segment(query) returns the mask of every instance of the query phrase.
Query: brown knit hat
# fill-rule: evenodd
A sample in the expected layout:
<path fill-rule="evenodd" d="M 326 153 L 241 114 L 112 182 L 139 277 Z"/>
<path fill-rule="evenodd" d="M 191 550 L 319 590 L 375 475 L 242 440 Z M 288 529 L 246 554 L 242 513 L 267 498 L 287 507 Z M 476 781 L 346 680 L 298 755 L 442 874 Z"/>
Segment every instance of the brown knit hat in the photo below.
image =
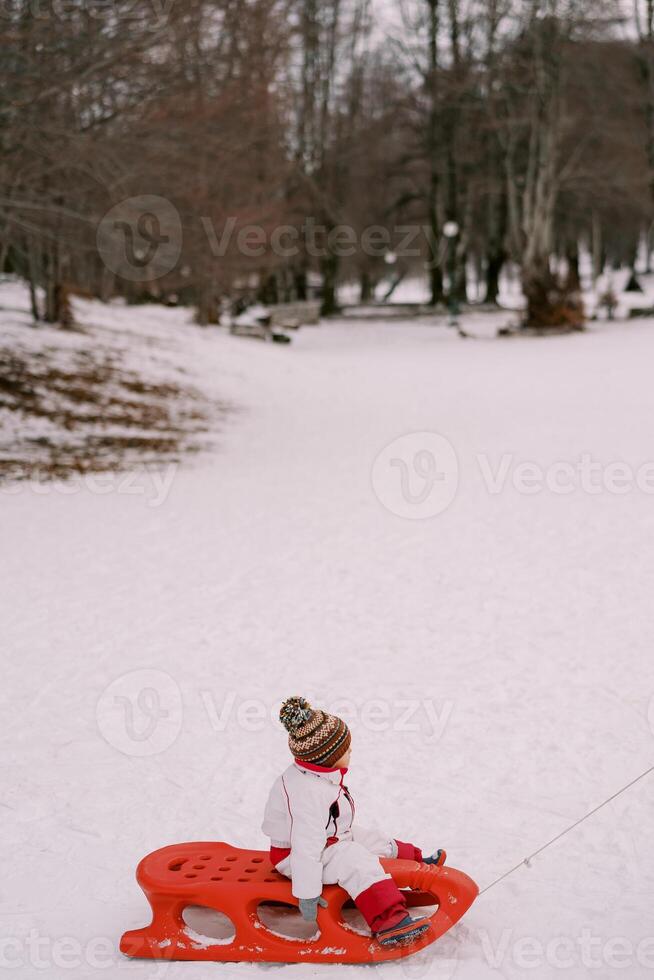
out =
<path fill-rule="evenodd" d="M 289 747 L 293 755 L 297 760 L 328 768 L 332 768 L 350 746 L 351 736 L 348 726 L 342 719 L 318 709 L 313 709 L 307 700 L 298 696 L 292 696 L 285 701 L 280 710 L 280 720 L 289 733 Z"/>

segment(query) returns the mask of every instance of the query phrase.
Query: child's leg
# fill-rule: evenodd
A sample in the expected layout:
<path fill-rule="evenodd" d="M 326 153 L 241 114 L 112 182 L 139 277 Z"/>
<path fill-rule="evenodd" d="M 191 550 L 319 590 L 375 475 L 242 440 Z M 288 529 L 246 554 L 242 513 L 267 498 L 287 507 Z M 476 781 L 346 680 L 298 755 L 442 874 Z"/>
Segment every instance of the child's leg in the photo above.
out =
<path fill-rule="evenodd" d="M 352 827 L 352 836 L 355 841 L 361 844 L 372 853 L 381 857 L 398 857 L 422 862 L 423 858 L 421 850 L 414 845 L 390 838 L 379 830 L 362 827 L 355 823 Z"/>
<path fill-rule="evenodd" d="M 396 849 L 392 840 L 385 834 L 375 828 L 365 828 L 356 823 L 352 827 L 352 838 L 356 843 L 360 844 L 376 856 L 389 858 L 396 856 Z"/>
<path fill-rule="evenodd" d="M 343 841 L 326 848 L 323 854 L 323 881 L 328 884 L 337 883 L 348 892 L 361 912 L 370 928 L 375 933 L 392 927 L 403 920 L 407 914 L 405 899 L 390 875 L 385 874 L 377 857 L 356 841 Z"/>

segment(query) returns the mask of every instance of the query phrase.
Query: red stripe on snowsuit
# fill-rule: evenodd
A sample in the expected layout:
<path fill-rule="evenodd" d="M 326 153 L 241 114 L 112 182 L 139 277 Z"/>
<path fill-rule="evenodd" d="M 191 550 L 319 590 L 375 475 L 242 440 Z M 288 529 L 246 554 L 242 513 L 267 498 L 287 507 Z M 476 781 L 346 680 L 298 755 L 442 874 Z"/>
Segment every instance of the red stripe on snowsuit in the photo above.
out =
<path fill-rule="evenodd" d="M 270 859 L 274 867 L 290 855 L 291 849 L 276 847 L 271 845 L 270 850 Z M 283 778 L 282 779 L 282 784 L 287 804 L 289 815 L 291 822 L 291 832 L 293 825 L 293 817 L 288 793 Z"/>
<path fill-rule="evenodd" d="M 350 825 L 350 830 L 354 821 L 355 810 L 353 801 L 347 789 L 344 785 L 344 777 L 347 771 L 346 769 L 340 769 L 341 777 L 339 785 L 339 791 L 336 799 L 332 802 L 332 806 L 336 803 L 338 808 L 338 802 L 343 791 L 350 804 L 352 813 L 352 819 Z M 327 838 L 326 846 L 330 846 L 339 842 L 339 838 L 337 834 Z M 334 818 L 334 828 L 336 832 L 338 829 L 337 822 L 337 818 Z M 327 825 L 328 826 L 332 819 L 331 815 Z M 333 772 L 338 770 L 329 770 Z"/>
<path fill-rule="evenodd" d="M 282 784 L 286 798 L 289 815 L 291 822 L 291 832 L 292 834 L 293 822 L 293 817 L 288 793 L 283 777 L 282 780 Z"/>
<path fill-rule="evenodd" d="M 338 768 L 333 768 L 325 767 L 297 759 L 294 759 L 295 763 L 302 768 L 319 773 L 330 773 L 340 771 L 343 776 L 346 772 L 347 774 L 348 769 L 344 767 Z"/>

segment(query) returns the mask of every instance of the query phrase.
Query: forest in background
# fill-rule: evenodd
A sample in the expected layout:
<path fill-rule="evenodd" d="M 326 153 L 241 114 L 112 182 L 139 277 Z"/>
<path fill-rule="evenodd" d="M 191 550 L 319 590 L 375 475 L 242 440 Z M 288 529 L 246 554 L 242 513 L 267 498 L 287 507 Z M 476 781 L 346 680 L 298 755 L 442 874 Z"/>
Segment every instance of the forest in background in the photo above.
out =
<path fill-rule="evenodd" d="M 27 0 L 6 0 L 0 16 L 2 83 L 0 98 L 0 271 L 21 275 L 30 285 L 34 321 L 70 324 L 70 295 L 180 302 L 194 307 L 199 324 L 216 323 L 222 303 L 244 295 L 269 303 L 306 299 L 311 282 L 319 281 L 323 314 L 337 311 L 339 284 L 357 282 L 364 302 L 390 273 L 425 275 L 432 305 L 466 302 L 471 277 L 482 283 L 481 299 L 496 304 L 502 272 L 509 262 L 518 271 L 525 298 L 524 324 L 548 328 L 580 318 L 579 255 L 590 255 L 594 277 L 608 267 L 635 267 L 638 254 L 649 256 L 654 200 L 654 0 L 638 0 L 628 18 L 618 0 L 401 0 L 401 30 L 382 36 L 370 0 Z"/>

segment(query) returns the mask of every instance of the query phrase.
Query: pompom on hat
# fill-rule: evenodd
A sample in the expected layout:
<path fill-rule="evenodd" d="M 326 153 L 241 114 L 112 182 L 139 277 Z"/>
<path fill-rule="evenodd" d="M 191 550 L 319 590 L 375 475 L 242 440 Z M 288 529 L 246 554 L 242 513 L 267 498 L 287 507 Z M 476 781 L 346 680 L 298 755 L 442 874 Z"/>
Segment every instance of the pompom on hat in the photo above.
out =
<path fill-rule="evenodd" d="M 281 722 L 289 733 L 289 748 L 294 757 L 299 761 L 330 768 L 345 754 L 351 743 L 351 734 L 347 725 L 343 720 L 320 709 L 314 709 L 307 700 L 299 696 L 294 696 L 287 699 L 282 705 L 279 716 Z"/>

